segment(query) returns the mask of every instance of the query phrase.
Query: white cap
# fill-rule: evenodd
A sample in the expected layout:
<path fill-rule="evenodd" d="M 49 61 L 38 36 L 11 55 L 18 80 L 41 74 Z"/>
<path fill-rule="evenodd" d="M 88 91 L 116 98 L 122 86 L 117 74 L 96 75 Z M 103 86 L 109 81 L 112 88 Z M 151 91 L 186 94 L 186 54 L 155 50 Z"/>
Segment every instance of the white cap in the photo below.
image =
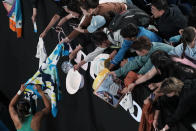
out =
<path fill-rule="evenodd" d="M 71 94 L 75 94 L 78 90 L 84 86 L 84 79 L 82 75 L 76 70 L 75 72 L 73 68 L 71 69 L 70 69 L 67 75 L 66 80 L 66 88 L 68 93 Z"/>
<path fill-rule="evenodd" d="M 96 75 L 105 68 L 104 63 L 105 60 L 109 58 L 109 54 L 108 54 L 102 53 L 104 54 L 101 54 L 94 58 L 94 59 L 91 63 L 91 68 L 93 71 L 95 75 L 96 73 Z"/>
<path fill-rule="evenodd" d="M 101 27 L 106 23 L 106 21 L 104 17 L 100 15 L 96 15 L 98 16 L 94 16 L 92 17 L 90 25 L 87 27 L 88 32 L 93 33 L 94 32 Z"/>

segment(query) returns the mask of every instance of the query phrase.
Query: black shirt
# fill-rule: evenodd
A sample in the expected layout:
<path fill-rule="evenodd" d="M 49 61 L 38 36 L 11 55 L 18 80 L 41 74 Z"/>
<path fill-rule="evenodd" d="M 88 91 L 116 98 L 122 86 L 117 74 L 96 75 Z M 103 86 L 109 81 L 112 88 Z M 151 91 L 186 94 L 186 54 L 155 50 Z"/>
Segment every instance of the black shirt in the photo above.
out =
<path fill-rule="evenodd" d="M 167 40 L 171 37 L 177 35 L 178 35 L 179 28 L 180 29 L 182 29 L 186 27 L 187 25 L 187 19 L 182 13 L 179 8 L 175 5 L 170 5 L 168 9 L 165 12 L 160 18 L 155 19 L 155 25 L 158 30 L 158 34 L 163 38 L 167 39 Z"/>
<path fill-rule="evenodd" d="M 179 96 L 168 97 L 166 96 L 162 96 L 158 98 L 157 102 L 155 102 L 155 108 L 158 110 L 165 111 L 162 113 L 166 114 L 166 123 L 170 126 L 168 127 L 172 127 L 176 124 L 184 119 L 192 119 L 189 121 L 195 121 L 196 119 L 193 117 L 189 117 L 192 116 L 188 114 L 195 112 L 196 106 L 196 79 L 191 79 L 193 80 L 185 80 L 184 85 L 180 94 L 179 95 Z"/>

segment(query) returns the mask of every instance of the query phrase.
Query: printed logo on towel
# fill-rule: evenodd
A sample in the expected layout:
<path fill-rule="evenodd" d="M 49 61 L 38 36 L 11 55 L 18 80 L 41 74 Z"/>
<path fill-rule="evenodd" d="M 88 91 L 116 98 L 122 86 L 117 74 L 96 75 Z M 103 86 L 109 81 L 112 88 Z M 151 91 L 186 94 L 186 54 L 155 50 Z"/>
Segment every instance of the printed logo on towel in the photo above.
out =
<path fill-rule="evenodd" d="M 130 108 L 129 111 L 130 115 L 138 122 L 140 122 L 141 117 L 142 113 L 142 110 L 140 106 L 133 100 L 133 108 Z M 77 53 L 77 57 L 75 58 L 75 62 L 78 63 L 86 57 L 86 54 L 84 52 L 80 51 Z M 90 68 L 90 76 L 94 79 L 95 79 L 95 75 L 96 77 L 94 70 L 93 72 L 92 68 Z M 82 68 L 83 69 L 86 71 L 87 71 L 88 67 L 89 64 L 87 63 L 83 65 Z M 133 109 L 134 107 L 134 111 L 133 113 Z"/>

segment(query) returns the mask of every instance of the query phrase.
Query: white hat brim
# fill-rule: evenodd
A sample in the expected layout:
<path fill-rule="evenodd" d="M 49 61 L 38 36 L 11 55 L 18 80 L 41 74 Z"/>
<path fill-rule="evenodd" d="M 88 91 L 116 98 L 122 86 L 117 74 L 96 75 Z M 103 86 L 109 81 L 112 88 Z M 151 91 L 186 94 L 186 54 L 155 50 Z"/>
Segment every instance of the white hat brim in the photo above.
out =
<path fill-rule="evenodd" d="M 75 94 L 79 89 L 81 85 L 81 83 L 83 80 L 82 81 L 83 78 L 81 74 L 76 70 L 75 72 L 73 68 L 71 69 L 70 69 L 67 75 L 66 80 L 66 88 L 68 93 L 71 94 Z"/>
<path fill-rule="evenodd" d="M 105 60 L 109 58 L 109 54 L 108 54 L 102 53 L 104 54 L 101 54 L 94 58 L 94 59 L 91 63 L 91 67 L 93 70 L 93 71 L 96 75 L 100 73 L 99 72 L 103 70 L 105 68 L 104 63 Z"/>

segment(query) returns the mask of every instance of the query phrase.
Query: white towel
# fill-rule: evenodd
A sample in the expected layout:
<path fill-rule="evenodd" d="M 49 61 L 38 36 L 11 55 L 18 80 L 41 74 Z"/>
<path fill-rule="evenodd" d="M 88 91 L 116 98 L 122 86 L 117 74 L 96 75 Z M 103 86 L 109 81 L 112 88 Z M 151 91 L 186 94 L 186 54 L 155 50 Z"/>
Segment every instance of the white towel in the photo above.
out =
<path fill-rule="evenodd" d="M 45 49 L 44 42 L 42 38 L 39 38 L 39 41 L 37 47 L 37 52 L 35 57 L 39 59 L 39 68 L 42 64 L 43 63 L 45 62 L 47 58 L 47 54 Z"/>
<path fill-rule="evenodd" d="M 193 123 L 192 126 L 196 131 L 196 123 Z"/>

